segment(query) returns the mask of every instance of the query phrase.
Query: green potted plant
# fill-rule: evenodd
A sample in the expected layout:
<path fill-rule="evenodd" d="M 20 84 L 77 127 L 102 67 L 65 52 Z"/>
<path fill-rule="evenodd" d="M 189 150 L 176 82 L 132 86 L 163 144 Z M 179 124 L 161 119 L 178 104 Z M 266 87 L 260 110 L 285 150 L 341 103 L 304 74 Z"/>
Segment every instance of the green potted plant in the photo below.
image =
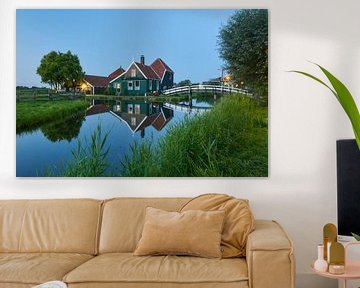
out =
<path fill-rule="evenodd" d="M 318 64 L 314 63 L 315 65 L 319 67 L 329 81 L 330 85 L 326 84 L 325 82 L 314 76 L 306 72 L 294 70 L 289 72 L 299 73 L 306 76 L 320 83 L 326 87 L 332 92 L 343 108 L 349 119 L 351 123 L 354 133 L 358 149 L 360 150 L 360 114 L 353 97 L 345 85 L 327 70 Z M 358 241 L 360 241 L 360 235 L 353 233 L 351 233 L 354 238 Z"/>
<path fill-rule="evenodd" d="M 358 241 L 360 241 L 360 235 L 358 235 L 354 233 L 352 233 L 352 236 Z"/>

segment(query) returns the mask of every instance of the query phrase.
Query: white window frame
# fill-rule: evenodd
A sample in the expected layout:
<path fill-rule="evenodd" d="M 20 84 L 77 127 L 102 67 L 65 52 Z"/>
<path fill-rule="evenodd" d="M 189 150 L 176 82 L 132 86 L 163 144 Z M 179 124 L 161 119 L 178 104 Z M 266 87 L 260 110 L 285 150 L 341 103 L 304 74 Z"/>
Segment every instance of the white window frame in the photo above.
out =
<path fill-rule="evenodd" d="M 136 126 L 136 117 L 131 117 L 131 126 Z"/>
<path fill-rule="evenodd" d="M 136 68 L 132 68 L 131 71 L 131 77 L 136 77 Z"/>
<path fill-rule="evenodd" d="M 130 90 L 134 90 L 134 85 L 133 81 L 128 81 L 127 84 L 127 89 Z"/>
<path fill-rule="evenodd" d="M 149 90 L 152 90 L 152 81 L 154 80 L 150 79 L 149 80 Z"/>
<path fill-rule="evenodd" d="M 134 88 L 135 86 L 134 90 L 140 90 L 140 80 L 136 80 L 134 81 L 135 83 Z M 136 85 L 138 82 L 138 86 Z"/>
<path fill-rule="evenodd" d="M 127 113 L 129 114 L 133 114 L 134 110 L 133 104 L 128 104 L 127 107 Z"/>
<path fill-rule="evenodd" d="M 134 111 L 135 114 L 140 114 L 141 112 L 141 108 L 140 104 L 135 104 Z"/>
<path fill-rule="evenodd" d="M 121 110 L 121 101 L 119 101 L 117 100 L 114 106 L 114 111 L 117 112 Z"/>
<path fill-rule="evenodd" d="M 160 81 L 158 80 L 156 80 L 156 90 L 158 91 L 160 87 Z"/>

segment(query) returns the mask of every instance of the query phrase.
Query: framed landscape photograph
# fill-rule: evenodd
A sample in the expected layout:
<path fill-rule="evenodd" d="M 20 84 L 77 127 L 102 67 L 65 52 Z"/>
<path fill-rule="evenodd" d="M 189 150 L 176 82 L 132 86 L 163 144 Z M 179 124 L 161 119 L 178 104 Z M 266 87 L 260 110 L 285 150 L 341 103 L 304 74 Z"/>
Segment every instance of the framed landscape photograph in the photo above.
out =
<path fill-rule="evenodd" d="M 16 177 L 268 177 L 268 11 L 264 9 L 239 9 L 235 10 L 213 9 L 182 10 L 148 9 L 17 9 L 16 17 Z"/>

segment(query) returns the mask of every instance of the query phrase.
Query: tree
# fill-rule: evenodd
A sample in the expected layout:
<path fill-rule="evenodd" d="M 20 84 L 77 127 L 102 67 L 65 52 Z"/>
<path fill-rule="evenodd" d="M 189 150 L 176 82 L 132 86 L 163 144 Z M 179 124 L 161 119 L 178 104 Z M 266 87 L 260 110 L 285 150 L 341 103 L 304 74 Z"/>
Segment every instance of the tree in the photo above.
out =
<path fill-rule="evenodd" d="M 78 84 L 82 81 L 84 77 L 84 73 L 80 64 L 78 56 L 73 54 L 69 51 L 66 53 L 52 51 L 42 57 L 40 64 L 41 65 L 37 68 L 37 72 L 41 77 L 42 82 L 50 85 L 54 89 L 58 90 L 64 87 L 67 89 L 71 88 L 75 89 Z"/>
<path fill-rule="evenodd" d="M 67 53 L 61 55 L 60 61 L 62 70 L 61 74 L 63 75 L 64 79 L 64 85 L 66 89 L 73 88 L 74 91 L 76 87 L 79 86 L 84 77 L 84 73 L 80 64 L 80 63 L 79 59 L 77 55 L 73 55 L 69 50 Z"/>
<path fill-rule="evenodd" d="M 180 87 L 183 86 L 188 86 L 192 84 L 190 80 L 188 79 L 184 80 L 183 80 L 179 82 L 178 82 L 176 86 Z"/>
<path fill-rule="evenodd" d="M 229 20 L 227 24 L 220 29 L 218 40 L 220 57 L 224 60 L 226 68 L 231 74 L 235 82 L 239 83 L 244 82 L 245 85 L 253 90 L 257 93 L 267 95 L 268 89 L 268 12 L 264 9 L 246 9 L 237 11 Z"/>

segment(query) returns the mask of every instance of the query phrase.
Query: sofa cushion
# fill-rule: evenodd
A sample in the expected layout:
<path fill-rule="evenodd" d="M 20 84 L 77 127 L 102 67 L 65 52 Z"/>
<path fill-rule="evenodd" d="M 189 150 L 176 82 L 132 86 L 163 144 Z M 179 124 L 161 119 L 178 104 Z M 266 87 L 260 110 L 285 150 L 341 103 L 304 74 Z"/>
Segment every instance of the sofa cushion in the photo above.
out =
<path fill-rule="evenodd" d="M 245 260 L 240 258 L 228 259 L 212 259 L 184 256 L 134 256 L 130 253 L 111 253 L 98 256 L 78 267 L 64 277 L 64 281 L 71 284 L 76 283 L 97 283 L 101 282 L 116 283 L 158 283 L 158 288 L 163 283 L 228 283 L 245 281 L 247 284 L 248 276 L 247 265 Z"/>
<path fill-rule="evenodd" d="M 212 258 L 221 258 L 221 248 L 220 250 L 221 235 L 225 213 L 224 211 L 209 211 L 193 210 L 182 212 L 170 212 L 150 207 L 147 206 L 144 226 L 141 238 L 137 245 L 134 255 L 140 256 L 149 255 L 189 255 Z"/>
<path fill-rule="evenodd" d="M 235 282 L 225 282 L 227 283 L 219 282 L 209 282 L 187 283 L 147 283 L 149 282 L 135 283 L 131 282 L 125 283 L 121 283 L 120 287 L 118 282 L 108 282 L 86 283 L 74 283 L 68 284 L 68 288 L 128 288 L 249 288 L 248 281 L 237 281 Z M 3 287 L 5 288 L 26 288 L 28 287 Z M 0 288 L 3 288 L 1 285 L 0 283 Z"/>
<path fill-rule="evenodd" d="M 222 210 L 226 212 L 221 242 L 223 253 L 222 258 L 240 257 L 245 257 L 246 253 L 246 243 L 248 234 L 254 230 L 254 218 L 248 204 L 248 200 L 237 199 L 231 196 L 223 194 L 203 194 L 191 200 L 182 207 L 181 211 L 196 210 L 205 210 L 214 211 Z"/>
<path fill-rule="evenodd" d="M 0 252 L 21 252 L 34 253 L 45 252 L 95 254 L 97 250 L 97 241 L 101 210 L 102 201 L 87 199 L 66 199 L 62 200 L 0 200 Z"/>
<path fill-rule="evenodd" d="M 189 198 L 117 198 L 105 201 L 103 211 L 99 248 L 99 253 L 133 252 L 141 236 L 143 226 L 146 207 L 150 206 L 152 207 L 169 211 L 179 211 L 184 204 L 189 201 Z"/>
<path fill-rule="evenodd" d="M 11 283 L 0 283 L 0 288 L 32 288 L 33 286 L 33 284 L 27 284 Z"/>
<path fill-rule="evenodd" d="M 0 283 L 5 283 L 12 284 L 10 283 L 25 284 L 38 284 L 54 280 L 61 280 L 63 276 L 72 270 L 93 257 L 93 256 L 85 254 L 59 253 L 0 253 Z"/>

